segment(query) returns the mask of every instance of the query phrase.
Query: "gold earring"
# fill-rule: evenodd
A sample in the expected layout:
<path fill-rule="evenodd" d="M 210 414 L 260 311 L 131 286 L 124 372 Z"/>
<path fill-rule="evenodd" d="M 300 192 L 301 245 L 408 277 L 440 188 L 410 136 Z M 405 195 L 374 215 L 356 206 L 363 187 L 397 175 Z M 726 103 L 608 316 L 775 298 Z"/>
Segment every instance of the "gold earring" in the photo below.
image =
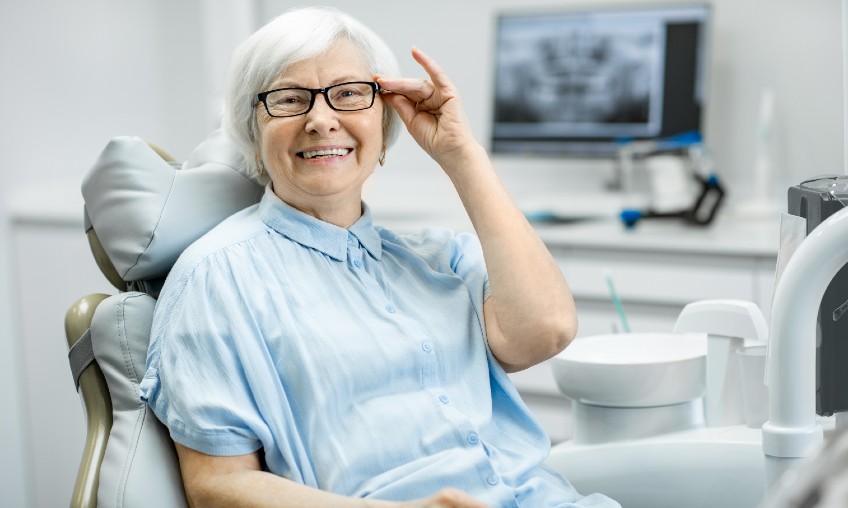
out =
<path fill-rule="evenodd" d="M 261 159 L 257 159 L 257 169 L 258 175 L 262 176 L 264 173 L 265 169 L 263 161 Z"/>
<path fill-rule="evenodd" d="M 380 166 L 384 166 L 386 157 L 386 149 L 387 148 L 383 147 L 382 151 L 379 157 L 378 161 L 380 165 Z"/>

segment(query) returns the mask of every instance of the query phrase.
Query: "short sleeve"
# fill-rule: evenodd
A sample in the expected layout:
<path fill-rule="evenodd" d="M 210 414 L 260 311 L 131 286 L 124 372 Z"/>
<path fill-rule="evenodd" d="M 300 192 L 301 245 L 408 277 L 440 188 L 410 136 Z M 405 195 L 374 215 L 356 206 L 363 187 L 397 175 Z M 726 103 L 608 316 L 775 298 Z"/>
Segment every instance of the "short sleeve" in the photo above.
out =
<path fill-rule="evenodd" d="M 206 259 L 182 279 L 169 280 L 162 292 L 155 311 L 147 372 L 141 386 L 141 395 L 168 429 L 176 442 L 209 455 L 240 455 L 254 452 L 261 447 L 261 436 L 265 427 L 250 387 L 244 361 L 257 347 L 257 331 L 248 308 L 236 290 L 227 267 L 215 266 L 216 259 Z"/>
<path fill-rule="evenodd" d="M 451 269 L 465 281 L 473 293 L 477 291 L 481 294 L 483 303 L 490 295 L 489 282 L 481 245 L 478 237 L 471 233 L 459 233 L 453 239 L 451 246 L 450 263 Z"/>

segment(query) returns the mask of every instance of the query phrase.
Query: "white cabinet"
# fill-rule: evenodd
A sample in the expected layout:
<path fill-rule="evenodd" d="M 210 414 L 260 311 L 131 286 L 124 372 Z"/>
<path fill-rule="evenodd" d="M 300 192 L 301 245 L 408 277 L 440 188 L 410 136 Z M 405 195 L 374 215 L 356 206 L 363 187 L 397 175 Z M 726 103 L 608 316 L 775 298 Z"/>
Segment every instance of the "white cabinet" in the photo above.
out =
<path fill-rule="evenodd" d="M 589 222 L 566 226 L 541 226 L 537 229 L 565 274 L 575 299 L 580 326 L 578 336 L 588 336 L 622 331 L 621 321 L 611 300 L 605 274 L 610 274 L 623 305 L 632 332 L 670 332 L 680 311 L 687 303 L 707 299 L 740 299 L 756 302 L 767 317 L 769 312 L 778 242 L 777 222 L 751 222 L 725 219 L 707 228 L 690 227 L 676 221 L 646 221 L 627 231 L 617 222 Z M 547 362 L 511 376 L 525 400 L 544 425 L 555 442 L 570 437 L 569 401 L 560 395 Z"/>
<path fill-rule="evenodd" d="M 766 280 L 772 276 L 773 266 L 766 274 L 762 269 L 763 264 L 758 258 L 735 255 L 670 253 L 666 252 L 615 251 L 587 249 L 577 247 L 563 248 L 552 246 L 552 251 L 565 275 L 577 301 L 591 309 L 586 315 L 581 314 L 581 336 L 615 331 L 609 324 L 618 322 L 618 315 L 608 313 L 613 310 L 609 289 L 606 282 L 605 273 L 610 274 L 625 310 L 633 331 L 670 331 L 678 312 L 689 302 L 706 299 L 742 299 L 762 304 L 767 302 L 766 295 L 761 295 L 767 288 Z"/>

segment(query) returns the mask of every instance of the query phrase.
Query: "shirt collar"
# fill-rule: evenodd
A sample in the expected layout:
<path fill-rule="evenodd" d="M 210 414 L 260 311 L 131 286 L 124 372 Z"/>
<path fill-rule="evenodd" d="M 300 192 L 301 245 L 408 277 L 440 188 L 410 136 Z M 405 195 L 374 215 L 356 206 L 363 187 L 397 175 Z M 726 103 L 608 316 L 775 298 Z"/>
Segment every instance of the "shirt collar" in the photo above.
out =
<path fill-rule="evenodd" d="M 302 245 L 319 251 L 338 261 L 346 260 L 348 236 L 353 235 L 362 244 L 372 257 L 379 260 L 382 253 L 381 240 L 373 225 L 370 209 L 363 201 L 362 206 L 363 212 L 361 216 L 353 225 L 346 229 L 323 221 L 300 211 L 282 201 L 273 191 L 269 183 L 259 205 L 259 216 L 265 224 L 279 233 Z"/>

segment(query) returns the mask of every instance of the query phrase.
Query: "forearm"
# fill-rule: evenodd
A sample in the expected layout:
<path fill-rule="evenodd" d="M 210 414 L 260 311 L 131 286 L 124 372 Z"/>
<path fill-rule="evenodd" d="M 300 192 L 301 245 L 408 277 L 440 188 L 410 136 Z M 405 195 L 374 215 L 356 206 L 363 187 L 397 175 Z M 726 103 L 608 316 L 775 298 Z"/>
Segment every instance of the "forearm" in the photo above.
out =
<path fill-rule="evenodd" d="M 189 505 L 196 508 L 219 507 L 342 508 L 384 508 L 391 505 L 384 502 L 345 497 L 306 486 L 261 470 L 259 452 L 238 456 L 212 456 L 191 449 L 176 443 L 176 450 L 179 458 L 182 477 Z"/>
<path fill-rule="evenodd" d="M 500 337 L 489 337 L 490 346 L 501 363 L 510 370 L 519 370 L 543 361 L 561 351 L 576 334 L 577 322 L 573 300 L 564 276 L 546 247 L 511 198 L 497 176 L 484 149 L 476 144 L 462 154 L 443 163 L 443 168 L 451 179 L 480 239 L 489 276 L 491 296 L 487 303 L 495 316 Z"/>
<path fill-rule="evenodd" d="M 204 479 L 187 486 L 187 493 L 191 506 L 196 508 L 235 507 L 324 508 L 383 508 L 390 505 L 385 502 L 346 497 L 306 486 L 266 472 L 258 471 L 241 471 L 217 475 L 209 475 Z"/>

